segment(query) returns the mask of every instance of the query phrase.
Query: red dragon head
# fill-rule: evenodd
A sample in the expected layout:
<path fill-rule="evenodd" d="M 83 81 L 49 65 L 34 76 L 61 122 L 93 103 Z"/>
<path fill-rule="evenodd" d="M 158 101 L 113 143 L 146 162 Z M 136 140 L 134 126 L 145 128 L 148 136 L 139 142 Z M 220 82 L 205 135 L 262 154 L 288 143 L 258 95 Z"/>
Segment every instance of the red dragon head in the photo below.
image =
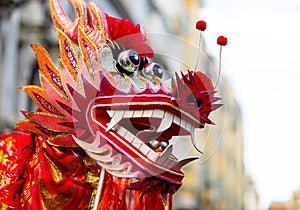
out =
<path fill-rule="evenodd" d="M 150 62 L 153 52 L 151 48 L 145 44 L 146 39 L 143 28 L 139 25 L 133 25 L 131 21 L 113 18 L 105 14 L 93 3 L 87 4 L 80 0 L 70 0 L 76 14 L 76 18 L 73 22 L 69 19 L 58 0 L 50 0 L 50 10 L 59 42 L 60 55 L 56 66 L 45 49 L 37 45 L 31 45 L 37 57 L 40 69 L 39 73 L 41 86 L 25 86 L 21 88 L 35 101 L 39 108 L 36 112 L 24 112 L 26 120 L 20 121 L 18 125 L 44 138 L 49 144 L 59 147 L 81 147 L 94 162 L 114 176 L 128 179 L 129 188 L 137 188 L 149 182 L 158 184 L 167 183 L 169 189 L 176 190 L 181 184 L 184 176 L 181 167 L 196 158 L 179 159 L 173 152 L 173 137 L 190 135 L 195 147 L 194 132 L 196 128 L 202 128 L 207 124 L 213 124 L 209 117 L 210 112 L 218 108 L 220 104 L 212 104 L 220 99 L 214 96 L 215 89 L 210 79 L 205 73 L 198 71 L 188 71 L 176 74 L 168 80 L 162 80 L 164 71 L 160 65 Z"/>

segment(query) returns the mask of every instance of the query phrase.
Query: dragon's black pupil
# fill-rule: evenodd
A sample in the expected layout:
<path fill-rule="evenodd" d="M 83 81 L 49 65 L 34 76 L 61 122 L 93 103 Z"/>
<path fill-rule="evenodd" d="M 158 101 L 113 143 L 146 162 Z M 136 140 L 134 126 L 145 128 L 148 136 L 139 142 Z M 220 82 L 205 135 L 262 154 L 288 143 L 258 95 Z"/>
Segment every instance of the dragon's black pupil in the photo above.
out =
<path fill-rule="evenodd" d="M 160 78 L 162 78 L 163 74 L 163 71 L 160 65 L 156 64 L 153 66 L 153 74 L 159 77 Z"/>
<path fill-rule="evenodd" d="M 197 99 L 196 101 L 197 103 L 197 107 L 200 108 L 202 104 L 202 100 L 201 99 Z"/>
<path fill-rule="evenodd" d="M 129 58 L 131 62 L 135 65 L 138 65 L 140 61 L 140 60 L 138 55 L 135 51 L 131 50 L 129 52 Z"/>

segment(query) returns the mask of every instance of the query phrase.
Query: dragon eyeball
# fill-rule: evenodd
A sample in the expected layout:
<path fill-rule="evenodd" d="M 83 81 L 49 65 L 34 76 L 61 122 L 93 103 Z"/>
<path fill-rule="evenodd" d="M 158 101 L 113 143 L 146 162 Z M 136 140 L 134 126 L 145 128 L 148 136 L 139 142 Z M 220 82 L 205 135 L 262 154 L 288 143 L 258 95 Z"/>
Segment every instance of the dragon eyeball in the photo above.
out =
<path fill-rule="evenodd" d="M 158 76 L 156 77 L 162 78 L 163 76 L 163 69 L 159 64 L 155 63 L 149 63 L 145 64 L 145 65 L 143 70 L 141 70 L 141 74 L 145 77 L 152 80 L 153 76 Z"/>
<path fill-rule="evenodd" d="M 119 54 L 117 62 L 122 68 L 128 72 L 132 73 L 133 72 L 138 70 L 140 63 L 140 58 L 138 54 L 133 50 L 125 50 L 127 51 L 123 51 Z"/>

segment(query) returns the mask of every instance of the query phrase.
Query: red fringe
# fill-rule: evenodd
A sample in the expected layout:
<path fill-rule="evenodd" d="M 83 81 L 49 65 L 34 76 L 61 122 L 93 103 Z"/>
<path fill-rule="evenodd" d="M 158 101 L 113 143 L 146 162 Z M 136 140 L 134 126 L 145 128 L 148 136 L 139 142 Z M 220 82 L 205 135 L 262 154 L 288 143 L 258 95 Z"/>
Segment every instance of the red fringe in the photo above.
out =
<path fill-rule="evenodd" d="M 139 190 L 126 190 L 127 183 L 128 185 L 127 180 L 113 177 L 107 173 L 105 175 L 103 190 L 101 194 L 100 202 L 99 203 L 98 210 L 150 210 L 148 209 L 155 210 L 167 210 L 165 209 L 172 210 L 172 198 L 171 194 L 167 199 L 163 199 L 160 188 L 143 194 L 143 189 Z M 167 207 L 164 206 L 167 205 Z"/>

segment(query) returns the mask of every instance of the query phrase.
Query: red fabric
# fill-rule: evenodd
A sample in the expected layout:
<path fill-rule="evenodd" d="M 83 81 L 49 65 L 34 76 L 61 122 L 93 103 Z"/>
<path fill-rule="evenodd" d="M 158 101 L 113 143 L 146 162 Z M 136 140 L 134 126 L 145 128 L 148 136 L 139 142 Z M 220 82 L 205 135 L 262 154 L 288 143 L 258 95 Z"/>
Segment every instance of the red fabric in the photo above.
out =
<path fill-rule="evenodd" d="M 48 144 L 43 138 L 31 136 L 31 133 L 21 132 L 0 136 L 0 153 L 2 150 L 4 154 L 1 158 L 5 159 L 0 163 L 0 208 L 1 203 L 18 209 L 31 209 L 35 210 L 46 209 L 54 209 L 58 207 L 62 209 L 73 209 L 75 205 L 77 209 L 87 209 L 92 195 L 93 188 L 87 181 L 87 177 L 90 172 L 97 173 L 83 164 L 84 155 L 81 149 L 61 148 L 54 147 Z"/>
<path fill-rule="evenodd" d="M 120 178 L 114 178 L 106 172 L 101 198 L 99 203 L 98 210 L 109 210 L 107 209 L 116 210 L 157 210 L 161 210 L 165 209 L 162 199 L 162 191 L 163 187 L 158 188 L 155 190 L 145 193 L 143 188 L 136 190 L 130 190 L 126 189 L 127 181 Z M 167 201 L 169 208 L 167 209 L 172 209 L 172 196 L 168 196 Z"/>
<path fill-rule="evenodd" d="M 87 209 L 91 208 L 90 201 L 93 195 L 92 193 L 96 186 L 91 186 L 87 181 L 89 173 L 97 174 L 98 169 L 92 165 L 89 167 L 83 164 L 85 158 L 82 150 L 78 148 L 60 148 L 49 145 L 43 138 L 32 135 L 28 132 L 19 129 L 16 133 L 0 136 L 0 152 L 2 151 L 4 155 L 0 154 L 0 158 L 4 158 L 0 165 L 0 201 L 0 209 L 5 205 L 17 209 L 25 210 L 30 209 L 34 210 L 47 209 L 54 209 L 58 208 L 67 210 L 72 209 Z M 139 210 L 155 209 L 158 210 L 165 209 L 162 197 L 162 188 L 145 193 L 142 188 L 139 190 L 127 190 L 127 179 L 116 178 L 107 173 L 105 175 L 103 190 L 98 208 L 100 210 L 105 210 L 109 209 L 118 210 L 128 210 L 126 209 Z M 171 196 L 167 199 L 169 204 L 169 209 L 172 209 Z M 54 178 L 60 173 L 63 177 L 58 180 Z"/>

